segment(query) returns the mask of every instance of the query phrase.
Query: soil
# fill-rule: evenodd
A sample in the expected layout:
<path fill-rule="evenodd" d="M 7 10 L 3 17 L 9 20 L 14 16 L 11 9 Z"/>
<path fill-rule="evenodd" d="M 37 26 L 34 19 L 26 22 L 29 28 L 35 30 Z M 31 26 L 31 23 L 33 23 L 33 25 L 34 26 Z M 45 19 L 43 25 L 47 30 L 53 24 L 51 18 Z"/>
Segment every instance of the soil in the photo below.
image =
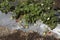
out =
<path fill-rule="evenodd" d="M 47 36 L 43 37 L 41 36 L 36 32 L 29 32 L 27 33 L 20 30 L 17 30 L 15 33 L 5 36 L 0 37 L 0 40 L 59 40 L 57 39 L 52 36 Z"/>
<path fill-rule="evenodd" d="M 4 27 L 0 26 L 0 37 L 5 36 L 10 34 L 10 30 L 6 27 Z"/>

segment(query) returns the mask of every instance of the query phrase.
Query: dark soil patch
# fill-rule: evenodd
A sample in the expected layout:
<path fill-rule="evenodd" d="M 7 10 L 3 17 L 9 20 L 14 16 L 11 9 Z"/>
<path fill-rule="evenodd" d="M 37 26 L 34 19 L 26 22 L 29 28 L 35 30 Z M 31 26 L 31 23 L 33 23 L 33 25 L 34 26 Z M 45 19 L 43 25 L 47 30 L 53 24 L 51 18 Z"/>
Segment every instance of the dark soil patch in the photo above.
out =
<path fill-rule="evenodd" d="M 26 33 L 22 31 L 18 30 L 20 31 L 18 31 L 15 33 L 8 35 L 9 36 L 0 37 L 0 40 L 58 40 L 52 36 L 48 36 L 44 37 L 40 36 L 37 32 L 30 33 Z"/>

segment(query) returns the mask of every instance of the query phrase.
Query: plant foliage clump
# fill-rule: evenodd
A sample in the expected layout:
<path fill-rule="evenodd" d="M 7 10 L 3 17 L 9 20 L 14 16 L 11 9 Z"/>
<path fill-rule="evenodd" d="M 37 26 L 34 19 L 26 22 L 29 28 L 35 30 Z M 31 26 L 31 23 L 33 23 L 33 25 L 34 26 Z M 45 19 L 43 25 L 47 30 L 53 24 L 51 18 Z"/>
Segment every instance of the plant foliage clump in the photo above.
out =
<path fill-rule="evenodd" d="M 6 13 L 10 11 L 14 13 L 12 14 L 16 16 L 14 16 L 16 19 L 21 18 L 21 15 L 23 19 L 24 18 L 27 24 L 28 23 L 34 23 L 38 20 L 42 20 L 43 22 L 44 23 L 50 26 L 52 30 L 53 29 L 53 27 L 54 29 L 57 24 L 57 17 L 55 15 L 55 10 L 53 9 L 54 1 L 52 0 L 29 0 L 21 2 L 19 0 L 15 1 L 17 0 L 2 0 L 4 1 L 1 0 L 0 5 L 0 9 L 1 11 Z M 11 3 L 12 3 L 12 4 L 11 5 Z"/>

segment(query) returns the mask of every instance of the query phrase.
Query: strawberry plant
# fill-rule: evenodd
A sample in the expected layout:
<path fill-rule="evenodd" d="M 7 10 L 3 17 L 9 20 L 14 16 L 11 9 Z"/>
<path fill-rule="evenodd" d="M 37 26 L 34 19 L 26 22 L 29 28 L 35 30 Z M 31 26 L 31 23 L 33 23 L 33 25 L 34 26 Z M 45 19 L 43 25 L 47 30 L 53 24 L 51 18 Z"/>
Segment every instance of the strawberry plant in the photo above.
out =
<path fill-rule="evenodd" d="M 28 23 L 34 23 L 38 20 L 42 20 L 43 22 L 44 23 L 50 26 L 48 27 L 51 27 L 51 29 L 55 28 L 57 24 L 57 19 L 58 21 L 57 16 L 54 15 L 56 14 L 54 8 L 53 10 L 54 1 L 52 0 L 29 0 L 21 2 L 18 0 L 18 3 L 17 3 L 13 5 L 9 3 L 11 2 L 15 2 L 17 0 L 5 0 L 1 2 L 0 3 L 0 9 L 1 11 L 6 13 L 10 11 L 13 12 L 13 16 L 15 13 L 16 15 L 14 16 L 16 20 L 17 19 L 21 18 L 21 15 L 23 19 L 24 18 L 27 24 Z M 17 5 L 16 6 L 16 4 L 17 4 Z"/>

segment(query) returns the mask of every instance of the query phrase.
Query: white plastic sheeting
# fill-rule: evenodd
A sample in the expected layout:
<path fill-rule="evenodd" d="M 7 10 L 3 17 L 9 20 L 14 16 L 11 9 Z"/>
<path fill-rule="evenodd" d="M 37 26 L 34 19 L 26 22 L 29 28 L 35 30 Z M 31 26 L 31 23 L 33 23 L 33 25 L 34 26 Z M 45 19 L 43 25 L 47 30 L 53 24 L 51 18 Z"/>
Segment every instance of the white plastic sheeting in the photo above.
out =
<path fill-rule="evenodd" d="M 58 24 L 56 28 L 51 31 L 54 33 L 53 35 L 57 38 L 60 38 L 60 24 Z"/>
<path fill-rule="evenodd" d="M 44 35 L 42 34 L 48 30 L 51 30 L 48 26 L 43 23 L 43 22 L 39 20 L 37 21 L 35 22 L 37 23 L 29 25 L 29 28 L 25 29 L 24 28 L 20 30 L 26 31 L 24 32 L 33 31 L 37 32 L 41 35 Z"/>
<path fill-rule="evenodd" d="M 19 29 L 19 27 L 15 20 L 12 20 L 11 18 L 12 14 L 10 13 L 7 14 L 3 13 L 0 11 L 0 26 L 6 27 L 10 29 L 10 30 Z"/>

